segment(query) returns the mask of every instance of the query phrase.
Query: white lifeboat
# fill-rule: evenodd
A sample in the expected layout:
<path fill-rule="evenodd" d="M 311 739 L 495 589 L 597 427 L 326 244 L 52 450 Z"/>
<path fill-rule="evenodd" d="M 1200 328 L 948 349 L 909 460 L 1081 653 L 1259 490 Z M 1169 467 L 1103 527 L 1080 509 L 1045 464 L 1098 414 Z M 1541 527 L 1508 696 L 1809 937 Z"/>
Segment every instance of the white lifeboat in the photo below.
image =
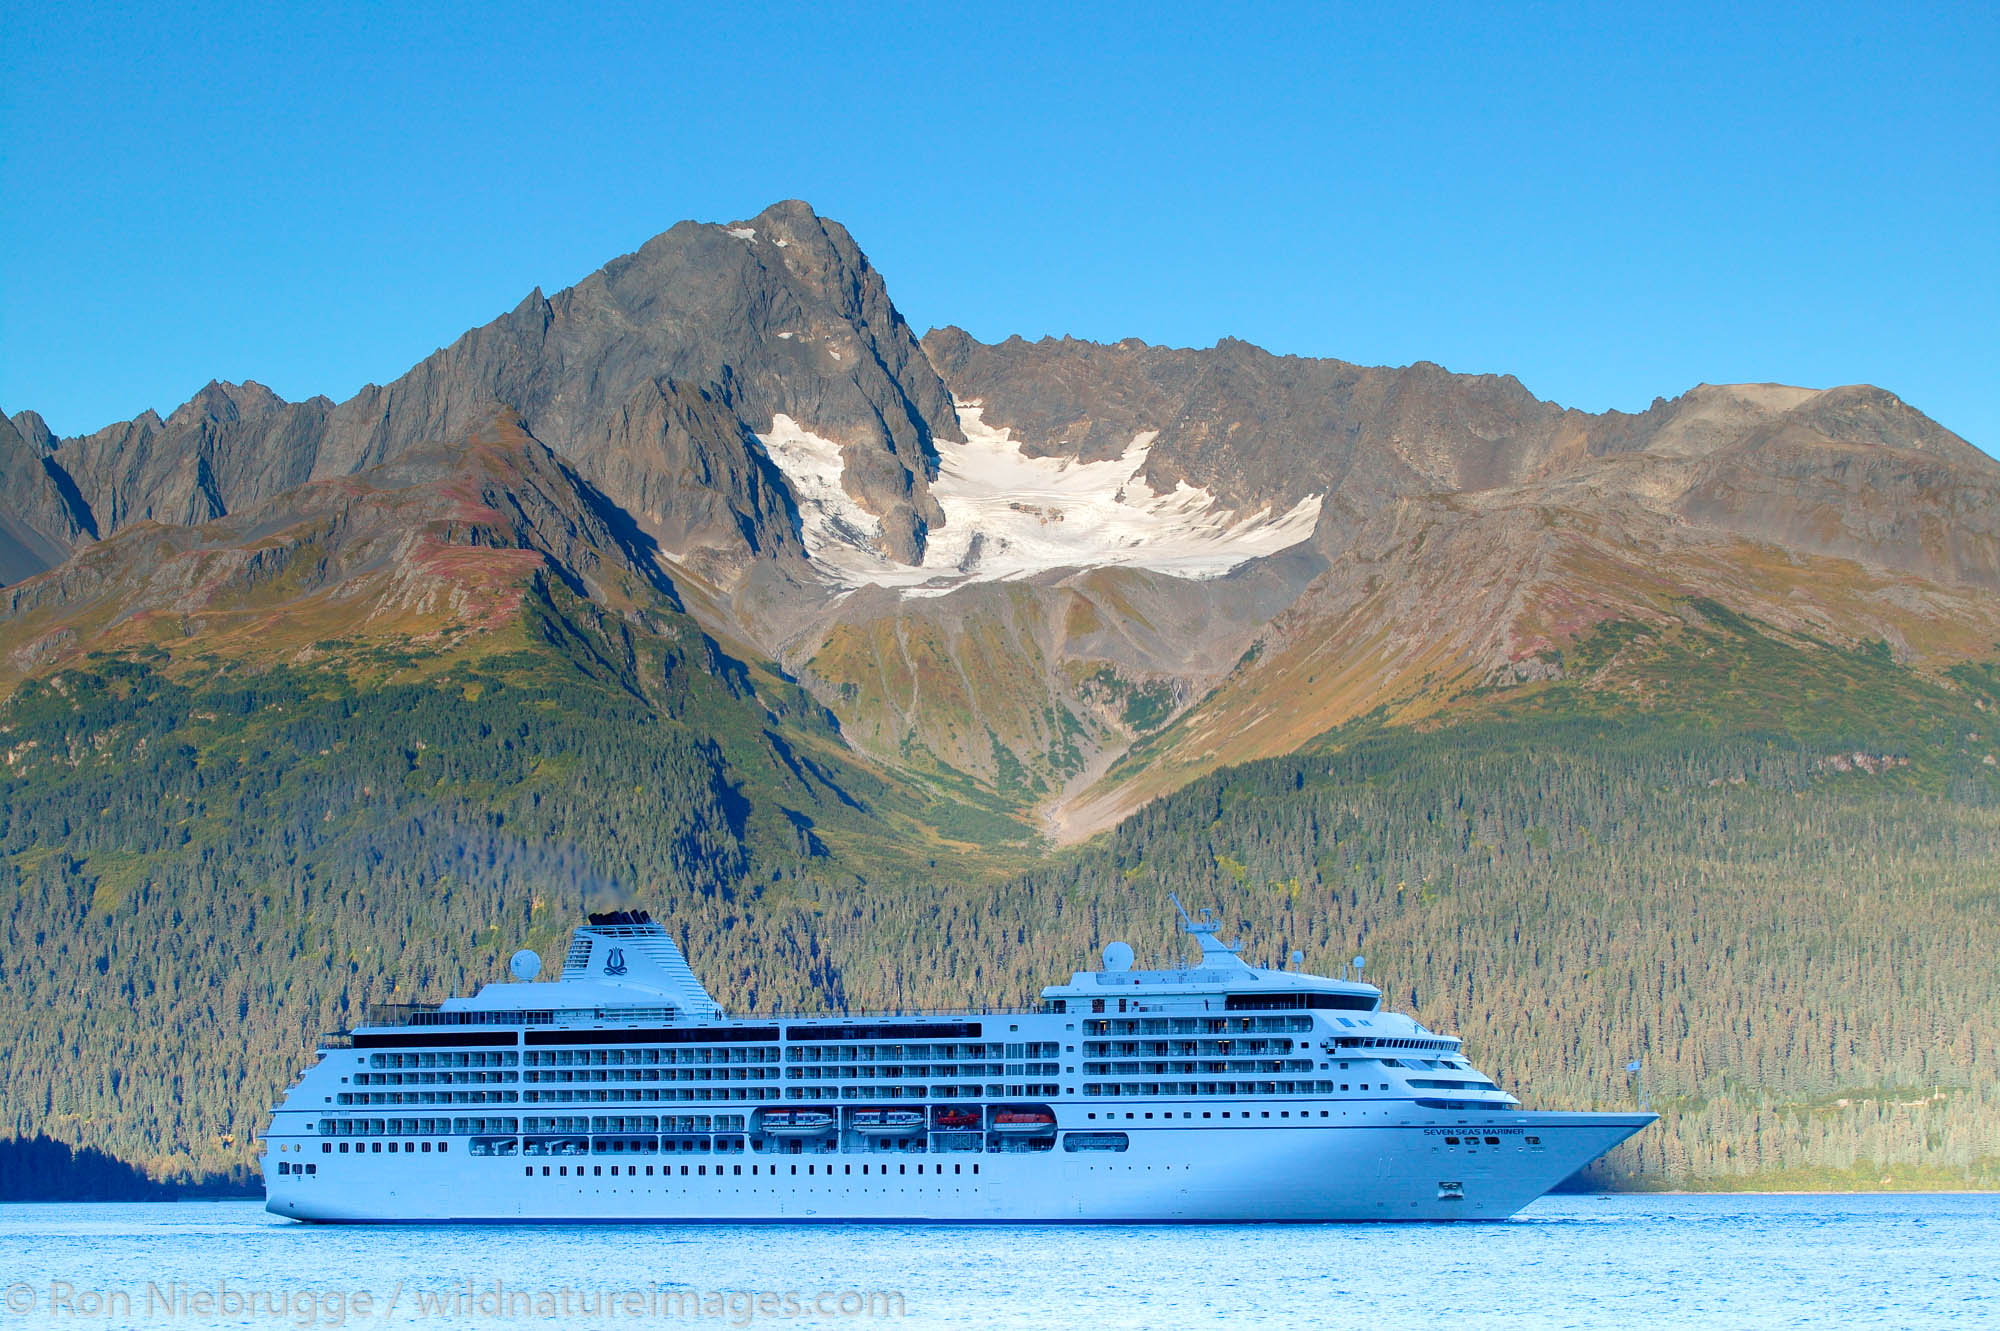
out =
<path fill-rule="evenodd" d="M 829 1112 L 814 1110 L 768 1110 L 763 1113 L 760 1122 L 763 1131 L 771 1136 L 800 1138 L 824 1135 L 831 1132 L 835 1126 L 834 1116 Z"/>
<path fill-rule="evenodd" d="M 993 1112 L 992 1130 L 999 1133 L 1046 1134 L 1054 1132 L 1056 1125 L 1055 1116 L 1047 1110 L 1033 1109 L 1004 1109 Z"/>
<path fill-rule="evenodd" d="M 909 1135 L 924 1132 L 926 1117 L 920 1110 L 900 1109 L 884 1110 L 860 1110 L 855 1112 L 852 1123 L 857 1132 L 867 1135 Z"/>

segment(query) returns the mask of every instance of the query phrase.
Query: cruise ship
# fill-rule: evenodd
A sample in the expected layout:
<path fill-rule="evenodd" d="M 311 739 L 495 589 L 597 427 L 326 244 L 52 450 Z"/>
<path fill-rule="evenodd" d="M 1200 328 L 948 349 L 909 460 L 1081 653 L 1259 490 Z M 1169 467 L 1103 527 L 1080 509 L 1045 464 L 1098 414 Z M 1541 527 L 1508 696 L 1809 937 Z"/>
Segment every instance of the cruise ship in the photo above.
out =
<path fill-rule="evenodd" d="M 1101 966 L 1044 989 L 1039 1008 L 1019 1012 L 729 1018 L 704 988 L 665 929 L 642 911 L 594 914 L 576 930 L 558 980 L 543 982 L 534 952 L 515 954 L 512 980 L 437 1004 L 374 1008 L 354 1030 L 324 1038 L 318 1060 L 284 1095 L 265 1134 L 263 1168 L 270 1212 L 311 1222 L 1282 1222 L 1501 1220 L 1653 1121 L 1651 1113 L 1530 1112 L 1467 1061 L 1459 1041 L 1381 1007 L 1381 991 L 1367 983 L 1247 964 L 1208 911 L 1179 917 L 1196 953 L 1180 968 L 1135 969 L 1129 945 L 1107 944 Z"/>

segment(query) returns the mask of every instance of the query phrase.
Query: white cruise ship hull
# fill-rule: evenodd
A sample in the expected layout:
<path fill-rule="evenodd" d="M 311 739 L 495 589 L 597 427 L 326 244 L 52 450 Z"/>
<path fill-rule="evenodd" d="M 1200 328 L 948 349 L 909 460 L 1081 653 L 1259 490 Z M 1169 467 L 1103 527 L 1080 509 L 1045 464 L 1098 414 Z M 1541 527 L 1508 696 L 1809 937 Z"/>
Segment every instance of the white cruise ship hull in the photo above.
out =
<path fill-rule="evenodd" d="M 1653 1121 L 1653 1114 L 1529 1112 L 1464 1059 L 1461 1042 L 1380 1007 L 1380 990 L 1356 981 L 1247 966 L 1207 921 L 1182 920 L 1202 952 L 1192 967 L 1136 972 L 1122 943 L 1106 948 L 1106 968 L 1045 989 L 1035 1011 L 728 1018 L 693 977 L 670 937 L 643 913 L 615 912 L 577 929 L 560 981 L 532 983 L 539 959 L 516 956 L 517 982 L 430 1007 L 384 1008 L 329 1042 L 274 1110 L 263 1157 L 269 1210 L 301 1221 L 363 1223 L 672 1223 L 711 1222 L 1183 1223 L 1498 1220 L 1510 1215 Z"/>
<path fill-rule="evenodd" d="M 1116 1153 L 1048 1151 L 929 1154 L 849 1152 L 712 1157 L 697 1163 L 648 1159 L 551 1161 L 442 1155 L 349 1157 L 336 1173 L 270 1179 L 269 1210 L 299 1220 L 356 1223 L 555 1223 L 812 1222 L 1163 1223 L 1503 1220 L 1655 1119 L 1651 1114 L 1515 1113 L 1474 1121 L 1384 1123 L 1378 1126 L 1162 1127 L 1130 1131 L 1130 1149 Z"/>

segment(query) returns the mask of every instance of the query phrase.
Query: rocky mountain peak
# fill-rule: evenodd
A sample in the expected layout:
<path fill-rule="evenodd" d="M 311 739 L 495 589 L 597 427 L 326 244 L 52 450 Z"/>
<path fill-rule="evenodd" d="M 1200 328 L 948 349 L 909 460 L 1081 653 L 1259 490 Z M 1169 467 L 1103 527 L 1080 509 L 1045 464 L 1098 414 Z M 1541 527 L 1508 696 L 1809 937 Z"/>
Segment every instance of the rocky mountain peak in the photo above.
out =
<path fill-rule="evenodd" d="M 388 385 L 370 385 L 338 406 L 321 397 L 288 404 L 261 384 L 212 382 L 164 420 L 154 411 L 76 439 L 56 442 L 38 422 L 14 432 L 49 452 L 106 534 L 132 521 L 204 522 L 313 480 L 354 474 L 428 441 L 455 438 L 503 408 L 669 541 L 686 541 L 730 568 L 755 555 L 797 548 L 784 529 L 795 521 L 760 439 L 780 429 L 823 440 L 835 451 L 835 482 L 856 507 L 883 557 L 906 564 L 920 562 L 928 532 L 946 519 L 929 489 L 936 470 L 935 440 L 962 438 L 952 401 L 875 271 L 845 228 L 792 199 L 734 224 L 681 223 L 552 297 L 537 289 L 505 315 L 464 335 Z"/>
<path fill-rule="evenodd" d="M 40 414 L 32 410 L 23 410 L 10 417 L 10 422 L 29 447 L 40 453 L 52 452 L 59 441 Z"/>
<path fill-rule="evenodd" d="M 768 435 L 780 417 L 839 446 L 844 490 L 878 523 L 884 552 L 907 563 L 920 559 L 925 533 L 944 518 L 927 491 L 935 465 L 933 439 L 958 435 L 950 399 L 870 264 L 845 230 L 800 203 L 788 201 L 737 224 L 681 223 L 550 298 L 536 293 L 510 313 L 435 354 L 394 384 L 364 392 L 336 409 L 313 469 L 316 475 L 339 474 L 384 458 L 422 438 L 449 437 L 496 403 L 518 410 L 536 432 L 622 501 L 615 473 L 636 481 L 629 457 L 612 455 L 664 383 L 708 394 L 755 436 Z M 719 427 L 705 447 L 740 450 L 739 427 Z M 758 506 L 752 496 L 738 495 L 737 508 Z M 729 474 L 749 475 L 740 457 Z"/>
<path fill-rule="evenodd" d="M 190 428 L 203 421 L 232 422 L 282 409 L 288 404 L 269 388 L 253 380 L 233 384 L 218 380 L 212 380 L 167 418 L 162 424 L 168 429 Z"/>
<path fill-rule="evenodd" d="M 11 418 L 0 414 L 0 585 L 16 582 L 62 561 L 76 544 L 95 534 L 91 515 L 50 453 L 54 441 L 40 415 L 24 411 Z M 25 420 L 31 431 L 25 434 L 17 423 Z"/>

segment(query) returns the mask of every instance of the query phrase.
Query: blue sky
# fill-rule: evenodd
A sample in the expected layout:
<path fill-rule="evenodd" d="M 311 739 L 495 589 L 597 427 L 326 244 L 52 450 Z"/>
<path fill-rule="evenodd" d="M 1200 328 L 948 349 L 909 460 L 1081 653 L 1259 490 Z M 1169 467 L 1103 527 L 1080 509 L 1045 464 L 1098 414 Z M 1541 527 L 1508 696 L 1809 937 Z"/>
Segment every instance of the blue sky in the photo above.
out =
<path fill-rule="evenodd" d="M 1704 380 L 1883 384 L 1988 450 L 2000 449 L 2000 28 L 1994 7 L 1522 6 L 1078 7 L 982 14 L 950 5 L 866 6 L 38 6 L 4 0 L 0 30 L 0 407 L 39 409 L 62 434 L 180 403 L 210 378 L 257 378 L 290 399 L 385 381 L 539 285 L 552 292 L 684 217 L 731 221 L 793 196 L 848 224 L 916 328 L 955 322 L 984 339 L 1051 334 L 1200 345 L 1234 334 L 1283 353 L 1516 374 L 1535 394 L 1587 409 L 1639 408 Z"/>

